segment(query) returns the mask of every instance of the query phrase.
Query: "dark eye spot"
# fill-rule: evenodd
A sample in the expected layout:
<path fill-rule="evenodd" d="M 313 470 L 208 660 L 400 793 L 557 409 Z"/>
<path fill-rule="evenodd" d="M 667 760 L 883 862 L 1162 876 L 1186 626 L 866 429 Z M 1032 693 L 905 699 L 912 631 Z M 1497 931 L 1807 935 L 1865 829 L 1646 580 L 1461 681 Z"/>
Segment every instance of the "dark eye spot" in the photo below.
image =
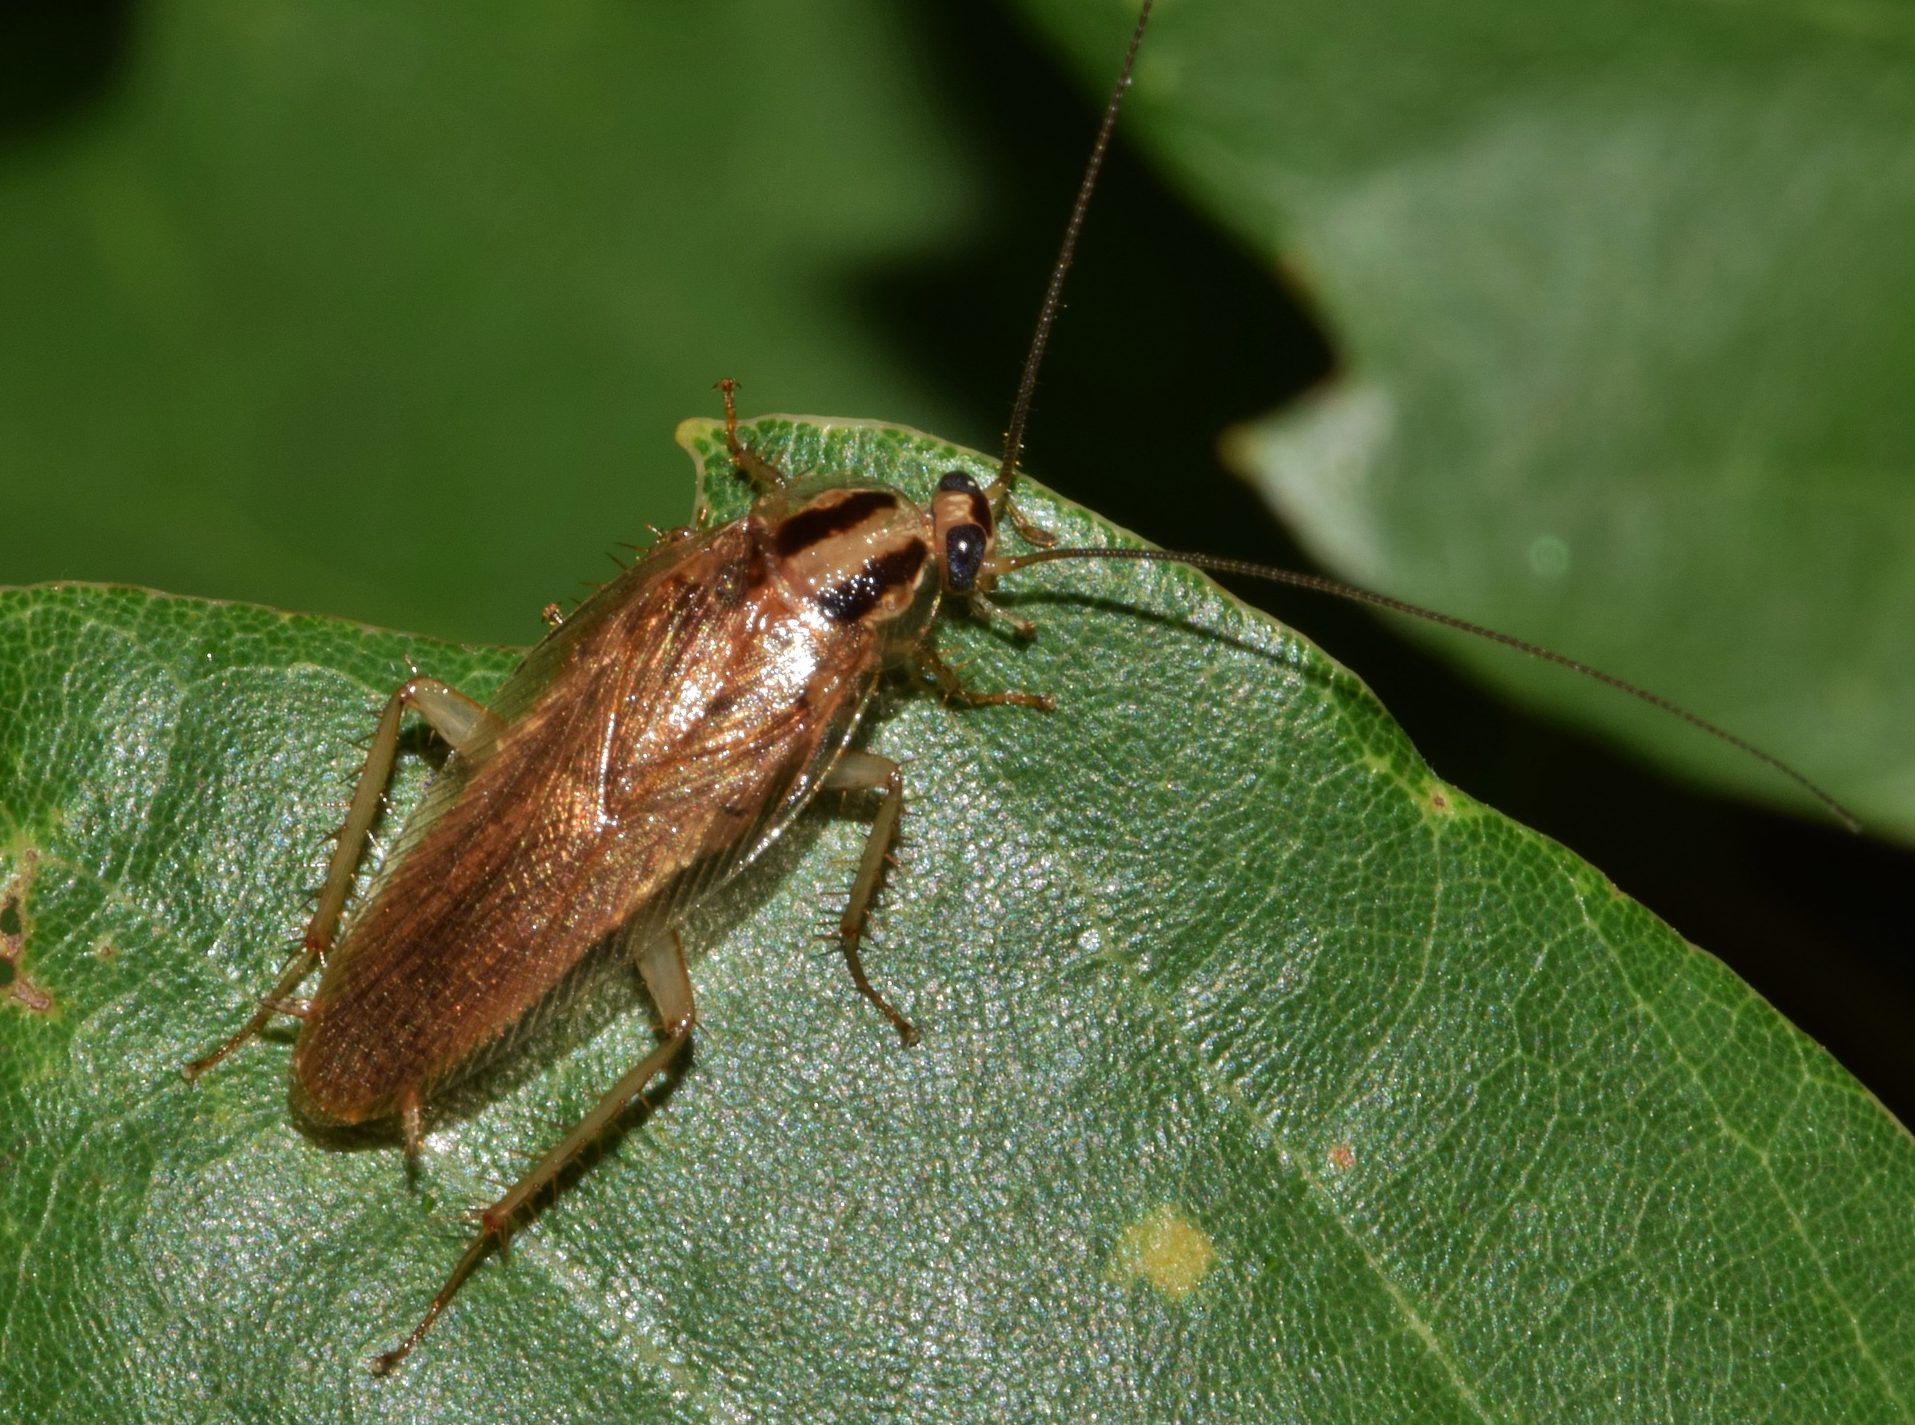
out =
<path fill-rule="evenodd" d="M 973 477 L 962 471 L 951 471 L 942 477 L 937 488 L 941 492 L 959 491 L 969 493 L 978 492 L 979 488 Z"/>
<path fill-rule="evenodd" d="M 984 558 L 988 541 L 985 530 L 979 524 L 963 524 L 951 528 L 945 538 L 945 584 L 953 592 L 964 593 L 972 588 Z"/>

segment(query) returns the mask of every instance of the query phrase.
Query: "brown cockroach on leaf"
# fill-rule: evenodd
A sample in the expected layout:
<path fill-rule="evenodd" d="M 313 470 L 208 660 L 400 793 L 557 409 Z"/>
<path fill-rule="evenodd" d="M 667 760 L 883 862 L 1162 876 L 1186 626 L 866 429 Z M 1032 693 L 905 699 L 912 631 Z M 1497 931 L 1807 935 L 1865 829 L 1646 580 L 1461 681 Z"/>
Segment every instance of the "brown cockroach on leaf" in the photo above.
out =
<path fill-rule="evenodd" d="M 409 1156 L 419 1151 L 426 1102 L 551 995 L 595 945 L 614 939 L 632 955 L 663 1021 L 662 1040 L 508 1191 L 479 1213 L 479 1229 L 410 1334 L 372 1364 L 389 1371 L 418 1343 L 466 1278 L 539 1196 L 688 1047 L 698 1015 L 678 928 L 704 897 L 761 851 L 820 790 L 880 793 L 837 935 L 854 984 L 910 1045 L 918 1032 L 864 975 L 859 940 L 903 808 L 904 778 L 897 762 L 847 744 L 883 672 L 910 668 L 955 704 L 1053 708 L 1048 694 L 971 690 L 937 654 L 932 635 L 938 611 L 949 603 L 1029 637 L 1033 627 L 990 601 L 998 579 L 1036 563 L 1075 559 L 1165 560 L 1308 588 L 1463 629 L 1592 676 L 1702 727 L 1795 778 L 1850 823 L 1848 812 L 1779 761 L 1655 695 L 1522 640 L 1317 576 L 1158 549 L 1060 547 L 1020 514 L 1011 497 L 1034 383 L 1084 215 L 1150 11 L 1146 0 L 1091 153 L 1028 352 L 996 478 L 983 485 L 962 471 L 944 476 L 927 508 L 874 481 L 835 473 L 792 479 L 738 439 L 732 382 L 721 381 L 731 462 L 757 492 L 749 513 L 725 525 L 675 531 L 553 628 L 485 707 L 439 681 L 415 676 L 393 692 L 379 721 L 300 950 L 242 1029 L 184 1070 L 195 1078 L 282 1014 L 302 1020 L 292 1059 L 296 1101 L 308 1117 L 332 1125 L 398 1120 Z M 342 920 L 349 889 L 384 791 L 407 710 L 420 715 L 452 750 L 354 915 Z M 998 528 L 1007 519 L 1031 550 L 999 553 Z M 294 998 L 313 969 L 323 973 L 311 999 Z"/>

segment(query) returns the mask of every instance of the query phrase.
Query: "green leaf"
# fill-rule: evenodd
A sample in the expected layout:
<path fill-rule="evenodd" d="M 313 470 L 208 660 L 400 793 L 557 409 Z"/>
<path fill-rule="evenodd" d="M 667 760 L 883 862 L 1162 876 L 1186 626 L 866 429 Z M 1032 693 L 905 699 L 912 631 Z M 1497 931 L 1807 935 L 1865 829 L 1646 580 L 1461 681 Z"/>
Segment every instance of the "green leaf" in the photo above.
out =
<path fill-rule="evenodd" d="M 1906 279 L 1906 235 L 1915 225 L 1915 88 L 1906 83 L 1915 16 L 1907 7 L 1664 5 L 1645 0 L 1565 11 L 1508 0 L 1320 7 L 1191 3 L 1166 6 L 1143 49 L 1126 124 L 1259 259 L 1284 272 L 1326 329 L 1336 366 L 1327 384 L 1232 438 L 1236 458 L 1317 558 L 1346 577 L 1558 647 L 1674 697 L 1799 764 L 1886 832 L 1915 835 L 1915 675 L 1904 636 L 1915 615 L 1915 292 Z M 1655 717 L 1489 648 L 1444 639 L 1445 653 L 1564 720 L 1599 730 L 1666 767 L 1773 803 L 1807 806 L 1794 789 L 1720 745 L 1674 737 Z M 1032 0 L 1024 6 L 1067 40 L 1090 87 L 1109 85 L 1121 7 Z"/>
<path fill-rule="evenodd" d="M 187 1085 L 176 1067 L 229 1030 L 281 963 L 349 791 L 372 707 L 412 666 L 484 695 L 512 656 L 251 608 L 111 588 L 47 587 L 0 595 L 0 792 L 13 988 L 30 981 L 51 1006 L 0 1005 L 0 1396 L 33 1420 L 654 1419 L 1908 1419 L 1915 1394 L 1914 1144 L 1861 1087 L 1736 980 L 1571 855 L 1439 783 L 1358 681 L 1299 638 L 1177 568 L 1079 566 L 1026 570 L 1010 603 L 1041 626 L 1029 647 L 961 622 L 941 642 L 976 685 L 1054 691 L 1058 711 L 954 710 L 902 688 L 881 698 L 868 745 L 906 761 L 911 801 L 865 963 L 925 1032 L 908 1052 L 855 994 L 820 931 L 840 906 L 862 825 L 822 806 L 689 928 L 702 1020 L 696 1059 L 653 1117 L 623 1137 L 466 1289 L 397 1377 L 371 1378 L 363 1359 L 404 1332 L 463 1244 L 454 1215 L 496 1192 L 653 1041 L 637 994 L 618 977 L 574 1024 L 435 1116 L 416 1183 L 392 1140 L 342 1142 L 302 1131 L 288 1114 L 283 1035 Z M 747 436 L 787 469 L 857 469 L 923 492 L 943 469 L 990 462 L 897 427 L 770 418 Z M 1111 537 L 1094 517 L 1025 485 L 1027 509 L 1071 542 Z M 719 496 L 736 500 L 709 422 L 682 431 Z M 408 755 L 395 799 L 416 797 L 424 758 Z"/>

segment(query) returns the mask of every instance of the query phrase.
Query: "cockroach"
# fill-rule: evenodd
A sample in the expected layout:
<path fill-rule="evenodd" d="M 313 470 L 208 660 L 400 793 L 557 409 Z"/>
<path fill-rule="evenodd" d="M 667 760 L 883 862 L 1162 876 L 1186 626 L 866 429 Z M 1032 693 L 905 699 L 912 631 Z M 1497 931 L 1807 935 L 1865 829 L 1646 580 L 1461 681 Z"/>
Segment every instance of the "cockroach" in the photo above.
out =
<path fill-rule="evenodd" d="M 346 1126 L 397 1120 L 409 1159 L 419 1152 L 426 1103 L 552 994 L 595 946 L 612 940 L 632 955 L 662 1019 L 662 1040 L 478 1220 L 478 1230 L 408 1336 L 371 1362 L 386 1373 L 419 1343 L 468 1276 L 541 1194 L 690 1044 L 698 1016 L 679 928 L 694 908 L 766 847 L 821 790 L 880 795 L 836 935 L 855 987 L 910 1045 L 918 1031 L 866 977 L 859 942 L 904 804 L 900 764 L 848 744 L 882 674 L 909 669 L 955 704 L 1053 710 L 1050 694 L 973 690 L 937 654 L 932 630 L 947 604 L 1029 637 L 1033 626 L 991 601 L 999 579 L 1036 564 L 1064 560 L 1162 560 L 1288 584 L 1436 622 L 1565 666 L 1681 717 L 1792 777 L 1853 826 L 1852 815 L 1781 761 L 1655 694 L 1518 638 L 1322 577 L 1209 556 L 1141 548 L 1062 547 L 1020 513 L 1012 495 L 1035 383 L 1069 266 L 1152 5 L 1144 2 L 1076 195 L 1017 390 L 998 471 L 988 485 L 954 470 L 922 508 L 891 487 L 844 472 L 792 478 L 739 439 L 732 381 L 721 381 L 727 451 L 756 498 L 742 519 L 674 531 L 565 618 L 526 657 L 488 706 L 434 679 L 414 676 L 392 693 L 378 722 L 301 947 L 241 1030 L 184 1069 L 195 1078 L 283 1014 L 302 1021 L 292 1056 L 296 1106 L 316 1123 Z M 352 917 L 341 917 L 410 710 L 452 749 Z M 1001 553 L 998 532 L 1008 522 L 1029 550 Z M 315 968 L 322 976 L 310 1000 L 294 996 Z"/>

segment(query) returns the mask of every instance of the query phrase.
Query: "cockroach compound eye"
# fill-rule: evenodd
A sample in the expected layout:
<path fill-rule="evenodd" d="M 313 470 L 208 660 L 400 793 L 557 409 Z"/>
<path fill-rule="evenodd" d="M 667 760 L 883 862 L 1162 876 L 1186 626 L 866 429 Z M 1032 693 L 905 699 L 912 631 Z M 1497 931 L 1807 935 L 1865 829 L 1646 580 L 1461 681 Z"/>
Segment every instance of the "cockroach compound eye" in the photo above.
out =
<path fill-rule="evenodd" d="M 974 591 L 979 574 L 993 549 L 995 521 L 990 502 L 975 480 L 965 471 L 952 471 L 941 478 L 930 504 L 935 543 L 940 555 L 940 571 L 945 592 L 965 596 Z"/>

